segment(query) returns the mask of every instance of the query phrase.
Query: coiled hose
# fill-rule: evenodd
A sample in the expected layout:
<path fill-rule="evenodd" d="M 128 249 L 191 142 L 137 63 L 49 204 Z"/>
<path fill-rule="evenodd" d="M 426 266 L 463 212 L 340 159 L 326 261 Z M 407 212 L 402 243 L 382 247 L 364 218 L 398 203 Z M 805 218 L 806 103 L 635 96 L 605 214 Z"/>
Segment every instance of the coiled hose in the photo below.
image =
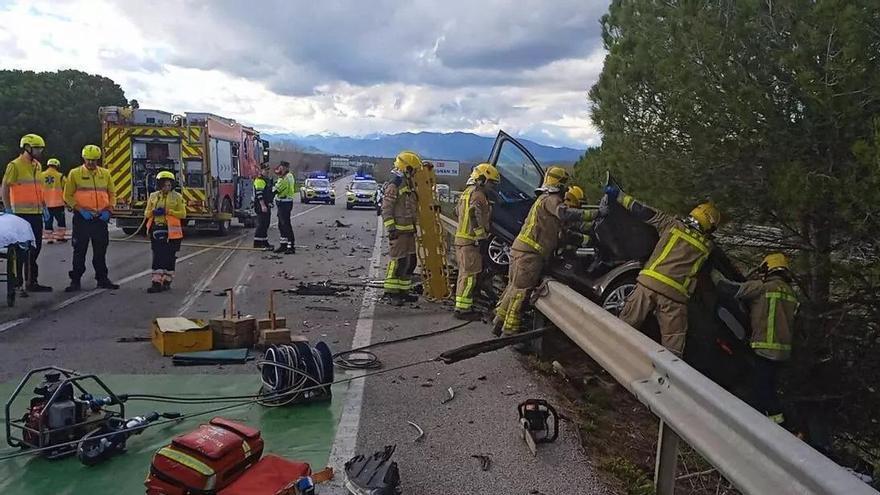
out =
<path fill-rule="evenodd" d="M 297 342 L 292 344 L 274 345 L 268 347 L 262 360 L 257 362 L 260 372 L 262 385 L 258 402 L 266 407 L 275 407 L 331 397 L 330 385 L 334 380 L 333 359 L 328 346 L 323 342 L 319 342 L 313 347 L 305 342 Z"/>

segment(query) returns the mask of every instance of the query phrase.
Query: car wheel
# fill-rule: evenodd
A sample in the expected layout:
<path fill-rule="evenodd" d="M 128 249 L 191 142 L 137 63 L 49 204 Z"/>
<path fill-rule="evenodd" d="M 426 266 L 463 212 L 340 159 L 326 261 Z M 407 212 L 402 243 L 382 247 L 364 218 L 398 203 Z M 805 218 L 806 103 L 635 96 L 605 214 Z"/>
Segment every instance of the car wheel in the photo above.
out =
<path fill-rule="evenodd" d="M 329 204 L 334 205 L 337 203 L 335 202 L 337 201 L 333 200 L 329 202 Z"/>
<path fill-rule="evenodd" d="M 353 206 L 349 204 L 346 204 L 346 209 L 348 210 L 352 210 L 353 208 Z"/>
<path fill-rule="evenodd" d="M 492 236 L 487 247 L 487 254 L 489 259 L 496 269 L 506 270 L 510 263 L 510 245 L 502 239 L 496 236 Z"/>
<path fill-rule="evenodd" d="M 636 287 L 636 273 L 626 273 L 611 283 L 602 295 L 601 305 L 606 311 L 618 317 L 622 311 L 628 297 Z"/>

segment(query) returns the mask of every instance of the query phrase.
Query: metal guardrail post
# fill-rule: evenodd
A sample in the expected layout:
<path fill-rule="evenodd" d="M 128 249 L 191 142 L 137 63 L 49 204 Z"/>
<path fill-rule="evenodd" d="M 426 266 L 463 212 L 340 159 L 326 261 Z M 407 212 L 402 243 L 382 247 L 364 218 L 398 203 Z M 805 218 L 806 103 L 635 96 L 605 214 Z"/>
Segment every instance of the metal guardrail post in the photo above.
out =
<path fill-rule="evenodd" d="M 654 482 L 655 490 L 657 495 L 673 495 L 675 490 L 675 484 L 677 472 L 678 458 L 680 438 L 664 421 L 660 420 L 657 447 Z"/>

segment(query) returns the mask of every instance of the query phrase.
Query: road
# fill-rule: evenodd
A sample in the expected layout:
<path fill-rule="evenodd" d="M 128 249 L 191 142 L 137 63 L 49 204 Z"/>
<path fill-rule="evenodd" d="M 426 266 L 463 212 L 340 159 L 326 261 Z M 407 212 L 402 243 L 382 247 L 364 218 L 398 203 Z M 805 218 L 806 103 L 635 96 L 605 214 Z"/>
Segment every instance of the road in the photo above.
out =
<path fill-rule="evenodd" d="M 170 359 L 160 357 L 149 342 L 118 343 L 118 337 L 148 337 L 151 322 L 155 317 L 184 315 L 200 319 L 221 314 L 227 300 L 218 293 L 228 287 L 235 287 L 237 309 L 257 316 L 266 312 L 269 289 L 294 287 L 298 282 L 327 280 L 360 282 L 382 278 L 387 246 L 378 229 L 381 225 L 373 209 L 346 211 L 344 206 L 294 204 L 297 255 L 282 256 L 260 252 L 187 247 L 182 250 L 172 291 L 148 295 L 150 253 L 147 244 L 114 241 L 109 250 L 110 276 L 122 286 L 117 291 L 90 290 L 74 295 L 64 293 L 72 250 L 69 244 L 46 246 L 40 258 L 41 282 L 56 287 L 52 294 L 36 294 L 0 311 L 0 384 L 18 379 L 26 369 L 48 364 L 107 375 L 251 374 L 259 385 L 254 364 L 192 368 L 171 366 Z M 326 458 L 337 467 L 356 453 L 368 453 L 394 443 L 406 493 L 543 494 L 616 493 L 598 481 L 590 460 L 581 453 L 573 432 L 563 423 L 561 438 L 533 458 L 517 435 L 516 404 L 529 397 L 553 398 L 550 386 L 523 366 L 513 351 L 503 350 L 449 366 L 431 363 L 348 383 L 334 397 L 342 413 L 331 442 L 324 446 Z M 288 317 L 288 326 L 315 341 L 325 340 L 334 351 L 456 325 L 448 305 L 420 302 L 396 309 L 378 301 L 379 290 L 355 288 L 338 297 L 277 295 L 277 314 Z M 449 348 L 491 337 L 485 324 L 477 323 L 440 336 L 379 348 L 376 352 L 386 368 L 432 357 Z M 184 241 L 210 245 L 251 246 L 252 230 L 233 229 L 227 238 L 189 233 Z M 491 470 L 481 472 L 477 454 L 491 455 Z M 425 430 L 425 437 L 417 443 L 410 420 Z M 456 394 L 451 402 L 440 404 L 450 386 Z M 86 290 L 94 287 L 89 270 L 83 280 Z M 336 185 L 339 198 L 344 198 L 345 179 Z M 337 483 L 321 493 L 342 493 Z M 120 231 L 112 233 L 115 240 L 124 237 Z M 270 239 L 277 239 L 277 230 L 270 230 Z M 349 226 L 337 227 L 336 219 Z"/>

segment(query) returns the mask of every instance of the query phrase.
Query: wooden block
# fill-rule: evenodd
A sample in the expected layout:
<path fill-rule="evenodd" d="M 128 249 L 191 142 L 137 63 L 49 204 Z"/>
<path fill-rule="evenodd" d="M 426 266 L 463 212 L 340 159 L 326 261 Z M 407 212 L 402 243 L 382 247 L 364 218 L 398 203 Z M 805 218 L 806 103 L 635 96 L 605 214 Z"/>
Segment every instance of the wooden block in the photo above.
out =
<path fill-rule="evenodd" d="M 258 342 L 261 346 L 284 344 L 290 344 L 290 330 L 286 328 L 281 328 L 273 330 L 269 329 L 260 330 L 260 336 Z"/>
<path fill-rule="evenodd" d="M 254 333 L 256 326 L 256 319 L 252 317 L 244 318 L 225 318 L 211 319 L 209 325 L 213 333 L 214 349 L 222 349 L 246 347 L 253 347 L 255 339 Z"/>
<path fill-rule="evenodd" d="M 257 320 L 257 331 L 261 330 L 270 329 L 272 326 L 272 322 L 270 318 L 262 318 Z M 275 325 L 274 325 L 276 329 L 283 328 L 287 328 L 287 322 L 285 317 L 276 317 L 275 320 Z"/>

